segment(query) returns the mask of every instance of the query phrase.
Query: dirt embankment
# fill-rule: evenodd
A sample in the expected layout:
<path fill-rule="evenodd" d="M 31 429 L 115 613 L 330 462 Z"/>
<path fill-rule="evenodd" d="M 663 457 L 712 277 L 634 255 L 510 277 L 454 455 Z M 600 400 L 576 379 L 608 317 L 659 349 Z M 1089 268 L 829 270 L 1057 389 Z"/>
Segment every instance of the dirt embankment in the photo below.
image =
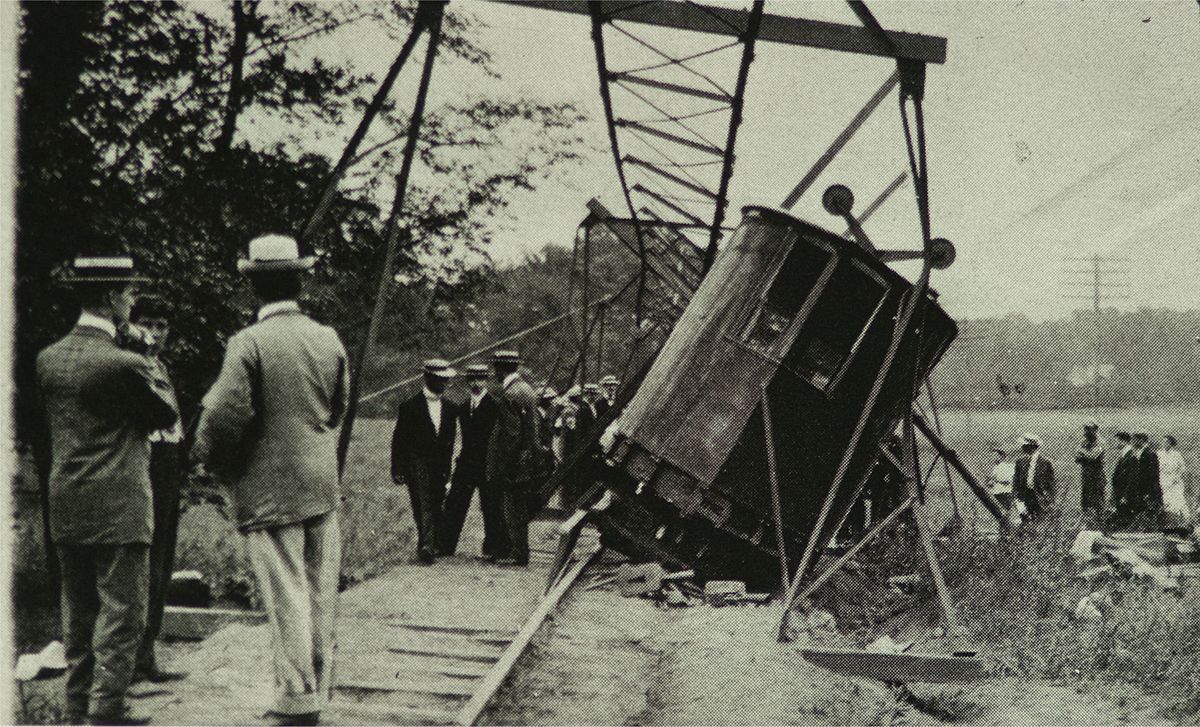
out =
<path fill-rule="evenodd" d="M 779 645 L 773 638 L 777 607 L 692 608 L 665 610 L 646 600 L 624 598 L 607 590 L 573 593 L 550 629 L 531 652 L 482 721 L 487 724 L 618 724 L 641 725 L 739 724 L 892 725 L 976 724 L 981 725 L 1057 724 L 1086 725 L 1163 724 L 1148 696 L 1092 683 L 1071 683 L 1008 677 L 966 686 L 915 687 L 905 696 L 877 682 L 843 677 L 806 662 L 793 645 Z"/>

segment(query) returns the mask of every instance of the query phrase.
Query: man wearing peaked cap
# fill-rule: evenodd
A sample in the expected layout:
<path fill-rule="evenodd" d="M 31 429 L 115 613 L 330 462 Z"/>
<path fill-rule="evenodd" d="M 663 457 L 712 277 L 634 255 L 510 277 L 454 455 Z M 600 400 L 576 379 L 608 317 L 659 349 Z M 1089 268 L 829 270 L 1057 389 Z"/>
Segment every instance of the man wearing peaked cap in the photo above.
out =
<path fill-rule="evenodd" d="M 520 355 L 515 351 L 501 350 L 492 355 L 493 370 L 499 386 L 497 397 L 499 414 L 490 439 L 487 456 L 487 475 L 489 483 L 501 491 L 510 551 L 496 561 L 501 564 L 527 566 L 529 558 L 528 523 L 534 513 L 529 512 L 533 479 L 543 472 L 545 458 L 541 451 L 536 392 L 519 373 Z"/>
<path fill-rule="evenodd" d="M 446 497 L 440 534 L 442 552 L 448 555 L 455 553 L 461 531 L 474 492 L 478 490 L 484 530 L 481 556 L 492 559 L 505 555 L 509 549 L 507 533 L 504 522 L 501 494 L 486 478 L 486 466 L 489 440 L 498 415 L 498 408 L 495 398 L 487 391 L 487 382 L 491 371 L 485 364 L 469 364 L 465 370 L 468 389 L 468 399 L 458 405 L 458 424 L 461 437 L 461 448 L 453 474 L 451 487 Z"/>
<path fill-rule="evenodd" d="M 408 486 L 417 534 L 417 557 L 419 564 L 432 565 L 441 549 L 442 511 L 450 476 L 457 421 L 457 406 L 444 397 L 446 390 L 456 371 L 443 359 L 430 359 L 424 362 L 423 371 L 424 386 L 423 390 L 399 405 L 391 450 L 391 474 L 394 482 Z"/>
<path fill-rule="evenodd" d="M 149 547 L 152 536 L 152 489 L 150 479 L 150 432 L 174 425 L 178 416 L 168 382 L 142 351 L 125 350 L 118 343 L 118 326 L 128 323 L 134 284 L 145 279 L 136 274 L 132 258 L 121 256 L 77 257 L 65 277 L 82 309 L 74 329 L 37 355 L 37 383 L 50 451 L 38 457 L 48 462 L 47 497 L 50 531 L 61 569 L 63 639 L 67 664 L 64 719 L 69 723 L 146 724 L 126 711 L 126 693 L 134 675 L 136 657 L 145 626 L 149 584 Z"/>
<path fill-rule="evenodd" d="M 203 399 L 192 457 L 227 480 L 239 530 L 245 535 L 247 553 L 267 611 L 274 652 L 274 721 L 289 725 L 316 724 L 329 697 L 333 660 L 334 619 L 341 560 L 341 538 L 337 508 L 340 502 L 337 451 L 340 427 L 349 404 L 348 357 L 336 331 L 307 317 L 298 306 L 304 272 L 312 267 L 313 257 L 301 257 L 296 239 L 280 235 L 267 235 L 249 241 L 247 258 L 238 261 L 237 269 L 246 276 L 260 304 L 256 322 L 230 337 L 220 375 Z"/>
<path fill-rule="evenodd" d="M 1025 434 L 1022 439 L 1022 456 L 1016 461 L 1013 485 L 1014 496 L 1022 502 L 1030 519 L 1038 519 L 1056 502 L 1057 488 L 1053 464 L 1040 453 L 1040 439 L 1030 434 Z"/>

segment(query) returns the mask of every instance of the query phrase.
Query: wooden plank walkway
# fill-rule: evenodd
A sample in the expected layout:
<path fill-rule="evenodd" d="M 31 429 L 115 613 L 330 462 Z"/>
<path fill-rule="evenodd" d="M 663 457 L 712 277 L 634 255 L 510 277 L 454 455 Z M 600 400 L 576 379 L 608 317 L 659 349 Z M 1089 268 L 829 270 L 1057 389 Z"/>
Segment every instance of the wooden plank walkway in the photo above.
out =
<path fill-rule="evenodd" d="M 498 679 L 493 673 L 542 598 L 550 559 L 557 543 L 554 521 L 536 521 L 531 527 L 531 566 L 527 569 L 496 566 L 477 559 L 478 539 L 465 536 L 461 555 L 440 559 L 434 566 L 404 565 L 341 593 L 337 630 L 338 644 L 332 702 L 322 715 L 322 724 L 450 724 L 482 686 L 491 686 Z M 132 708 L 162 725 L 259 724 L 271 701 L 272 664 L 268 626 L 233 624 L 210 636 L 199 649 L 166 668 L 188 672 L 188 678 L 177 684 L 140 686 L 134 690 Z M 597 534 L 589 529 L 576 550 L 582 557 L 596 548 Z"/>

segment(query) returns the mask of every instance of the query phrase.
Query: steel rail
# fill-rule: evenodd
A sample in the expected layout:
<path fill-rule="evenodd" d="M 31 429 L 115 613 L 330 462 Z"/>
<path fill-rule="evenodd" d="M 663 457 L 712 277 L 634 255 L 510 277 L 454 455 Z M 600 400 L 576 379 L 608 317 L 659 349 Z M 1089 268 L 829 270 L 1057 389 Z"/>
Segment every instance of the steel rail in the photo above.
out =
<path fill-rule="evenodd" d="M 737 133 L 743 117 L 744 102 L 749 70 L 754 57 L 755 42 L 759 33 L 764 10 L 764 0 L 755 0 L 753 4 L 741 38 L 744 46 L 734 93 L 731 103 L 731 112 L 721 174 L 708 247 L 705 252 L 702 267 L 702 274 L 706 274 L 711 267 L 715 258 L 728 202 L 728 192 L 733 170 Z"/>
<path fill-rule="evenodd" d="M 583 572 L 604 549 L 599 548 L 576 563 L 543 598 L 468 701 L 456 715 L 454 725 L 473 726 L 506 680 L 534 637 L 541 629 L 546 620 L 576 583 Z"/>
<path fill-rule="evenodd" d="M 391 215 L 391 229 L 387 237 L 384 263 L 380 272 L 380 278 L 367 333 L 361 345 L 358 359 L 354 364 L 350 384 L 348 409 L 340 431 L 337 451 L 338 473 L 344 471 L 358 408 L 358 396 L 363 372 L 382 319 L 389 286 L 392 282 L 394 262 L 399 242 L 402 216 L 410 174 L 417 152 L 417 144 L 435 61 L 440 43 L 445 1 L 428 4 L 430 14 L 427 24 L 429 34 L 423 68 L 409 124 L 409 131 L 403 154 L 401 170 L 397 176 L 395 195 Z"/>
<path fill-rule="evenodd" d="M 591 0 L 584 7 L 591 17 L 592 23 L 592 35 L 600 87 L 600 92 L 605 114 L 611 150 L 625 201 L 631 218 L 634 224 L 637 252 L 639 259 L 639 274 L 635 305 L 635 324 L 640 325 L 643 317 L 643 308 L 646 289 L 646 278 L 647 262 L 645 244 L 622 161 L 612 101 L 610 85 L 610 75 L 607 68 L 603 32 L 606 19 L 602 3 L 597 0 Z"/>

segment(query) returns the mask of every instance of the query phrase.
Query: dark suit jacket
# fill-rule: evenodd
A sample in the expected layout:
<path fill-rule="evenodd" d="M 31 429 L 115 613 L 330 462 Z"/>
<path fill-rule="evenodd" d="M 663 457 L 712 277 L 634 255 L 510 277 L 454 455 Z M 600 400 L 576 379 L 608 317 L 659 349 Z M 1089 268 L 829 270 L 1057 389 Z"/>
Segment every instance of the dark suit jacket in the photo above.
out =
<path fill-rule="evenodd" d="M 1135 478 L 1138 467 L 1138 462 L 1131 451 L 1119 457 L 1114 467 L 1111 479 L 1113 506 L 1115 507 L 1126 503 L 1129 497 L 1131 484 Z"/>
<path fill-rule="evenodd" d="M 401 480 L 410 485 L 425 486 L 425 477 L 435 487 L 443 487 L 449 479 L 458 412 L 456 404 L 443 397 L 440 426 L 436 431 L 430 418 L 424 392 L 420 392 L 415 396 L 405 401 L 399 406 L 392 444 L 391 473 L 394 480 Z"/>
<path fill-rule="evenodd" d="M 152 532 L 152 493 L 149 475 L 150 445 L 147 436 L 151 431 L 171 426 L 178 416 L 169 384 L 146 356 L 121 349 L 107 332 L 87 326 L 79 326 L 40 353 L 37 362 L 39 394 L 50 438 L 49 495 L 50 524 L 54 542 L 68 544 L 108 544 L 151 543 Z"/>
<path fill-rule="evenodd" d="M 544 459 L 540 453 L 541 443 L 536 395 L 532 387 L 519 376 L 501 389 L 496 398 L 498 406 L 498 417 L 489 441 L 486 472 L 489 481 L 524 481 L 536 476 L 543 466 Z"/>
<path fill-rule="evenodd" d="M 1039 452 L 1035 471 L 1030 475 L 1030 455 L 1023 455 L 1016 461 L 1013 487 L 1014 495 L 1024 501 L 1030 514 L 1038 514 L 1055 503 L 1057 490 L 1055 473 L 1051 462 Z"/>
<path fill-rule="evenodd" d="M 488 446 L 492 431 L 499 415 L 499 409 L 496 399 L 489 393 L 485 392 L 474 412 L 471 411 L 470 398 L 458 405 L 458 418 L 462 436 L 462 445 L 459 458 L 460 466 L 481 470 L 486 467 Z"/>
<path fill-rule="evenodd" d="M 1139 504 L 1143 508 L 1153 511 L 1162 508 L 1162 498 L 1160 482 L 1159 462 L 1156 451 L 1146 448 L 1139 457 L 1134 458 L 1134 464 L 1131 468 L 1131 473 L 1128 491 L 1130 502 Z"/>

